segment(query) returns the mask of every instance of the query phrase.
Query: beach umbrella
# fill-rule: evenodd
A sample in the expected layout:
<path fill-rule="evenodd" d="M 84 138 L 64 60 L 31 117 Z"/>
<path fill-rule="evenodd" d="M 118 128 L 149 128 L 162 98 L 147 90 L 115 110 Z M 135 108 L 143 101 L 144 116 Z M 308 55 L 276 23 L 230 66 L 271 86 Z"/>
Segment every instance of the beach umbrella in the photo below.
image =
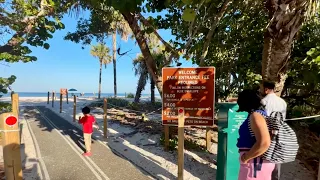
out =
<path fill-rule="evenodd" d="M 72 92 L 78 91 L 76 89 L 72 88 L 67 91 Z M 74 93 L 71 93 L 71 96 L 74 96 Z"/>

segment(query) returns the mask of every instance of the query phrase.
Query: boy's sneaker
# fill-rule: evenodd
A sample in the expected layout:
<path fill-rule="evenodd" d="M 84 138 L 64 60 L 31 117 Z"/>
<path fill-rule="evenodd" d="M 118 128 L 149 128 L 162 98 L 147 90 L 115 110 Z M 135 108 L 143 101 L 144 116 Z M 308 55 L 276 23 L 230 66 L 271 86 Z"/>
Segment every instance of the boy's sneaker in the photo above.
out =
<path fill-rule="evenodd" d="M 82 154 L 84 156 L 91 156 L 93 154 L 91 152 L 87 152 Z"/>

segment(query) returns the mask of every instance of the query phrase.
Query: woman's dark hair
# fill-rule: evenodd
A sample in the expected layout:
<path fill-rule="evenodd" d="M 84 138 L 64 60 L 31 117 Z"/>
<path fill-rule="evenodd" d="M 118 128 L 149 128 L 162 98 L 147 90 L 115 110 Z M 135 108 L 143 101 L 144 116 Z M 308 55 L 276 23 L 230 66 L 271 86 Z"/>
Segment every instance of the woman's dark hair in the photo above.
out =
<path fill-rule="evenodd" d="M 83 108 L 82 109 L 82 113 L 85 114 L 89 114 L 90 112 L 90 108 L 86 106 Z"/>
<path fill-rule="evenodd" d="M 261 98 L 258 92 L 250 89 L 246 89 L 239 93 L 237 102 L 239 106 L 239 110 L 236 112 L 246 112 L 250 113 L 256 110 L 264 108 L 261 102 Z"/>

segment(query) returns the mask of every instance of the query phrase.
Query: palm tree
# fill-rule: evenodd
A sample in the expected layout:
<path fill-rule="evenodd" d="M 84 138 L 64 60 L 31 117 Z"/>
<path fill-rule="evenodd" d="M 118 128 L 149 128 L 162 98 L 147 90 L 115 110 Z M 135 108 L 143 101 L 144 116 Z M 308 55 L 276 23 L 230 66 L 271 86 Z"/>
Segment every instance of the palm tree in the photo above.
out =
<path fill-rule="evenodd" d="M 144 90 L 146 85 L 149 78 L 149 76 L 146 64 L 145 63 L 144 57 L 140 54 L 137 58 L 133 60 L 134 69 L 135 71 L 135 75 L 138 76 L 139 74 L 139 78 L 136 93 L 134 100 L 134 103 L 139 103 L 142 91 Z"/>
<path fill-rule="evenodd" d="M 91 52 L 90 50 L 91 55 L 99 59 L 100 66 L 99 77 L 99 86 L 98 99 L 102 98 L 101 97 L 101 84 L 102 66 L 104 63 L 106 69 L 106 65 L 110 63 L 111 61 L 111 56 L 109 54 L 110 51 L 108 47 L 103 44 L 99 43 L 96 45 L 91 47 Z"/>
<path fill-rule="evenodd" d="M 138 103 L 140 99 L 142 91 L 144 90 L 148 80 L 150 80 L 151 99 L 151 103 L 154 104 L 155 102 L 155 83 L 153 80 L 153 79 L 149 73 L 145 62 L 145 58 L 141 55 L 143 54 L 139 54 L 137 58 L 133 60 L 133 63 L 135 71 L 135 75 L 138 76 L 139 74 L 139 77 L 138 84 L 134 101 L 136 103 Z M 162 67 L 164 67 L 164 63 L 163 58 L 164 60 L 165 56 L 162 52 L 162 51 L 164 47 L 162 46 L 153 49 L 152 54 L 153 58 L 155 59 L 157 68 L 160 71 L 157 73 L 161 74 Z"/>
<path fill-rule="evenodd" d="M 319 0 L 288 0 L 284 1 L 280 0 L 265 0 L 270 20 L 266 29 L 264 39 L 264 43 L 262 59 L 262 76 L 264 80 L 270 80 L 276 82 L 276 90 L 279 96 L 283 89 L 287 74 L 288 61 L 290 57 L 293 43 L 294 43 L 294 39 L 298 31 L 300 30 L 303 23 L 306 18 L 314 15 L 318 12 L 319 8 Z"/>
<path fill-rule="evenodd" d="M 129 34 L 131 34 L 131 30 L 127 22 L 119 12 L 115 10 L 113 10 L 112 20 L 111 23 L 112 37 L 113 55 L 113 64 L 114 82 L 114 97 L 117 97 L 117 88 L 116 69 L 116 60 L 117 44 L 116 46 L 117 40 L 117 34 L 119 34 L 122 40 L 123 40 L 127 41 L 128 39 Z"/>

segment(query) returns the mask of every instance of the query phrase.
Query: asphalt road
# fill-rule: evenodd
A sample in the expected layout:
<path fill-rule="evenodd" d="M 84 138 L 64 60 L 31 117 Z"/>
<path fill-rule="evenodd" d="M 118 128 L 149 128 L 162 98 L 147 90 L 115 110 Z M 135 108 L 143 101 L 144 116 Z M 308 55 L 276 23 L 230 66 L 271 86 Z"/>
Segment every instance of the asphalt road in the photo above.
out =
<path fill-rule="evenodd" d="M 25 110 L 28 115 L 24 118 L 28 121 L 30 128 L 35 136 L 40 151 L 41 157 L 46 167 L 41 170 L 46 171 L 51 180 L 92 180 L 96 179 L 103 180 L 123 180 L 127 179 L 134 180 L 138 180 L 151 179 L 149 175 L 135 166 L 125 159 L 115 154 L 105 145 L 93 139 L 92 148 L 92 156 L 88 157 L 84 157 L 81 155 L 84 150 L 83 132 L 66 121 L 46 107 L 26 107 Z"/>

